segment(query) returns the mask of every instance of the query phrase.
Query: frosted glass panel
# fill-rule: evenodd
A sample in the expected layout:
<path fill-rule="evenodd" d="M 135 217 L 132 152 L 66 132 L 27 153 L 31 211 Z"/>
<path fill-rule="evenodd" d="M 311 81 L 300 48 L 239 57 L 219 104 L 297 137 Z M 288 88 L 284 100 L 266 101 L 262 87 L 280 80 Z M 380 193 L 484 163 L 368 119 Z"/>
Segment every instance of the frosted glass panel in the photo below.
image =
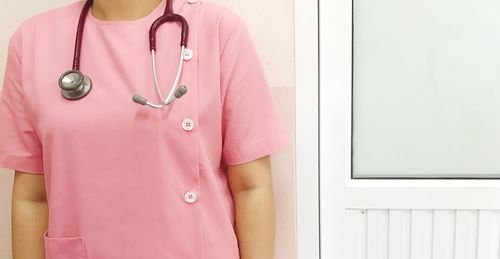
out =
<path fill-rule="evenodd" d="M 375 177 L 472 178 L 500 178 L 500 1 L 494 0 L 355 0 L 353 9 L 353 178 Z"/>

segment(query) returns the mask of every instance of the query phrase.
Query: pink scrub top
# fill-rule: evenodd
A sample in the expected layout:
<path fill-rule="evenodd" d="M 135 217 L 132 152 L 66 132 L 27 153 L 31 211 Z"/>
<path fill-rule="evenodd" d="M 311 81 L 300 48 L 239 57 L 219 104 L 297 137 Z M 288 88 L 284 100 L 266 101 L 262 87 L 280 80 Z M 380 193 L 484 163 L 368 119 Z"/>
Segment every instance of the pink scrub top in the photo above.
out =
<path fill-rule="evenodd" d="M 191 27 L 187 47 L 193 51 L 193 58 L 186 62 L 180 82 L 188 87 L 188 93 L 162 110 L 135 104 L 131 98 L 136 92 L 155 102 L 159 101 L 154 87 L 150 61 L 148 34 L 151 23 L 164 12 L 164 0 L 151 13 L 140 19 L 129 21 L 102 21 L 88 12 L 82 46 L 81 71 L 93 80 L 93 89 L 85 98 L 74 101 L 63 99 L 57 82 L 60 75 L 71 67 L 77 22 L 84 1 L 77 1 L 32 17 L 21 24 L 10 39 L 0 109 L 0 166 L 35 174 L 44 174 L 49 208 L 49 223 L 44 235 L 46 259 L 238 259 L 239 253 L 235 224 L 234 204 L 228 184 L 226 166 L 248 162 L 285 148 L 289 143 L 289 135 L 283 124 L 246 25 L 235 13 L 219 5 L 197 1 L 177 0 L 173 2 L 174 11 L 184 16 Z M 177 71 L 179 48 L 179 26 L 167 23 L 157 31 L 157 62 L 160 86 L 166 97 Z"/>

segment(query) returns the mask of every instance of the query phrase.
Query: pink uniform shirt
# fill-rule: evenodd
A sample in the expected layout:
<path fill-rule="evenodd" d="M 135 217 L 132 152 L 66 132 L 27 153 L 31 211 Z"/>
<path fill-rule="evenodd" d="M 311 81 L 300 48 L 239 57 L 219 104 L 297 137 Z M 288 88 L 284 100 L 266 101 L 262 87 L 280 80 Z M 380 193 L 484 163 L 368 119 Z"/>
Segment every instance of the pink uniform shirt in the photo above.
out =
<path fill-rule="evenodd" d="M 234 12 L 215 4 L 177 0 L 173 2 L 174 11 L 184 16 L 191 27 L 187 47 L 193 51 L 193 59 L 186 61 L 180 82 L 188 87 L 188 93 L 162 110 L 135 104 L 131 98 L 136 92 L 158 104 L 151 69 L 148 36 L 150 24 L 164 12 L 164 1 L 149 14 L 134 21 L 102 21 L 88 13 L 85 25 L 81 57 L 81 71 L 92 79 L 93 89 L 84 99 L 73 101 L 63 99 L 57 82 L 60 75 L 71 67 L 77 22 L 84 1 L 78 1 L 31 17 L 20 25 L 10 39 L 0 109 L 0 166 L 36 174 L 44 174 L 49 208 L 49 224 L 44 234 L 46 259 L 238 259 L 239 252 L 234 223 L 235 216 L 233 199 L 228 184 L 226 166 L 248 162 L 284 148 L 289 144 L 289 136 L 283 125 L 256 51 L 244 22 Z M 166 97 L 174 79 L 178 64 L 180 28 L 178 24 L 168 23 L 160 27 L 157 36 L 157 63 L 160 87 Z"/>

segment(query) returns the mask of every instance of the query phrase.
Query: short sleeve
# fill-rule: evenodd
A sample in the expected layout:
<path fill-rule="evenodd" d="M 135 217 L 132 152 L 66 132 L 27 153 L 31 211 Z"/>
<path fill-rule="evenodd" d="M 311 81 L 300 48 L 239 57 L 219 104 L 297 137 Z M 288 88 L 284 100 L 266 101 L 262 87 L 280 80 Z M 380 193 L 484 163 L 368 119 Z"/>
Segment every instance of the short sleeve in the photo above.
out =
<path fill-rule="evenodd" d="M 243 20 L 237 16 L 231 30 L 227 34 L 226 40 L 221 51 L 220 69 L 221 73 L 221 86 L 224 93 L 222 122 L 223 134 L 223 158 L 226 164 L 231 165 L 249 162 L 284 148 L 289 145 L 289 135 L 285 128 L 265 75 L 255 47 L 247 27 Z"/>
<path fill-rule="evenodd" d="M 43 174 L 42 153 L 41 144 L 29 116 L 22 87 L 21 60 L 20 49 L 21 45 L 20 30 L 19 29 L 14 32 L 9 41 L 4 77 L 3 85 L 0 102 L 0 167 L 8 168 L 24 172 L 38 174 Z"/>

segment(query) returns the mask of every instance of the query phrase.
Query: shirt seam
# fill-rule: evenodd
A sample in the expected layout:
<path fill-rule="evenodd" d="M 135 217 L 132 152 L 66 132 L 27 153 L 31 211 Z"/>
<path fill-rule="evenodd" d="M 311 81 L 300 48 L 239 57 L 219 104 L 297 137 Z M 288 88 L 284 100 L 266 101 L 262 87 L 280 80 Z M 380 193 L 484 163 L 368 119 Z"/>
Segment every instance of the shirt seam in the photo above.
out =
<path fill-rule="evenodd" d="M 225 53 L 227 46 L 228 45 L 230 40 L 232 39 L 233 35 L 236 30 L 237 26 L 241 21 L 239 20 L 237 21 L 236 21 L 231 30 L 226 40 L 223 45 L 223 48 L 220 54 L 220 61 L 221 61 Z"/>
<path fill-rule="evenodd" d="M 225 142 L 224 140 L 225 134 L 226 133 L 224 129 L 225 121 L 226 120 L 224 110 L 227 104 L 226 104 L 228 97 L 227 99 L 227 94 L 229 90 L 231 84 L 227 85 L 226 89 L 222 90 L 221 80 L 219 81 L 222 97 L 221 95 L 221 112 L 222 110 L 221 119 L 221 125 L 222 143 L 223 147 Z M 222 62 L 222 60 L 228 45 L 233 36 L 235 31 L 241 20 L 237 20 L 234 24 L 225 42 L 224 41 L 224 46 L 220 54 L 219 61 L 219 80 L 220 80 L 222 73 L 220 69 Z M 223 99 L 222 96 L 223 96 L 225 97 Z"/>
<path fill-rule="evenodd" d="M 37 136 L 39 142 L 41 147 L 41 141 L 39 129 L 35 125 L 34 121 L 36 121 L 35 111 L 32 106 L 27 100 L 24 87 L 24 74 L 23 56 L 24 58 L 23 51 L 24 51 L 23 44 L 23 31 L 21 26 L 19 29 L 19 42 L 17 45 L 18 50 L 14 52 L 19 61 L 19 67 L 20 79 L 19 86 L 21 94 L 22 100 L 21 100 L 23 107 L 25 107 L 28 113 L 28 120 Z M 38 152 L 41 154 L 42 152 Z"/>

